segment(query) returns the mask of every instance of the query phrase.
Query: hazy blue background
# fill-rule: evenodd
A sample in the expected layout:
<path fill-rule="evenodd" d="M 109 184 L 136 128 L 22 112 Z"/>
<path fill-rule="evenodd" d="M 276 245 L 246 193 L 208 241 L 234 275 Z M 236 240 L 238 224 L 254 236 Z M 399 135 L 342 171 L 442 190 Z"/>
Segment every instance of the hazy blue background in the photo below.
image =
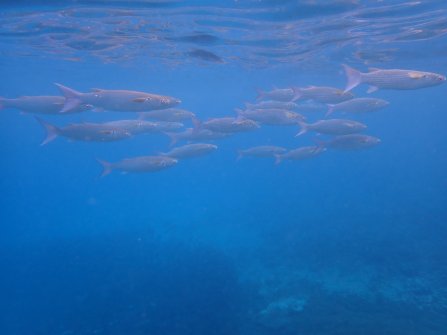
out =
<path fill-rule="evenodd" d="M 0 112 L 0 209 L 0 333 L 7 335 L 44 334 L 373 334 L 445 334 L 447 330 L 447 264 L 445 256 L 447 201 L 446 153 L 447 98 L 445 85 L 417 91 L 380 91 L 372 95 L 391 101 L 388 109 L 357 118 L 368 125 L 368 133 L 383 139 L 380 145 L 369 150 L 353 152 L 330 151 L 312 160 L 274 165 L 270 159 L 236 159 L 237 149 L 264 144 L 275 144 L 292 148 L 313 143 L 311 135 L 295 138 L 296 127 L 270 127 L 218 141 L 219 150 L 208 156 L 180 162 L 177 166 L 157 173 L 123 175 L 116 173 L 100 179 L 101 168 L 94 158 L 114 160 L 168 150 L 169 139 L 162 135 L 144 135 L 114 143 L 81 143 L 60 138 L 41 148 L 44 131 L 32 116 L 5 109 Z M 74 63 L 51 57 L 15 57 L 5 54 L 0 60 L 0 96 L 58 95 L 55 82 L 83 91 L 96 87 L 108 89 L 129 89 L 159 93 L 182 98 L 181 107 L 194 112 L 201 118 L 230 115 L 245 102 L 255 100 L 257 88 L 320 85 L 343 87 L 346 79 L 337 60 L 319 66 L 301 67 L 293 63 L 257 69 L 229 62 L 222 64 L 198 62 L 171 67 L 157 60 L 141 59 L 125 64 L 104 64 L 96 58 Z M 263 320 L 260 313 L 273 301 L 291 296 L 307 300 L 302 312 L 286 312 L 277 323 Z M 133 113 L 91 113 L 68 116 L 43 116 L 47 120 L 61 126 L 70 122 L 133 118 Z M 446 73 L 446 61 L 407 59 L 378 64 L 386 68 L 403 67 Z M 365 95 L 365 85 L 354 91 L 359 96 Z M 9 43 L 0 47 L 7 52 Z M 352 64 L 364 70 L 365 65 Z"/>

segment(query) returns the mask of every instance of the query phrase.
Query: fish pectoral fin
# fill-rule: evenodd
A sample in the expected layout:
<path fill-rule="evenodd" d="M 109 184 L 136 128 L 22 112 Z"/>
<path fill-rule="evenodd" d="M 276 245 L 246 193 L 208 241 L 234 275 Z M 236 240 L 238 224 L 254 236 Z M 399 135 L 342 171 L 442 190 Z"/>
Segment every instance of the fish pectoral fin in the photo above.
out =
<path fill-rule="evenodd" d="M 147 98 L 136 98 L 131 101 L 135 102 L 142 103 L 147 101 L 149 99 Z"/>
<path fill-rule="evenodd" d="M 408 76 L 413 79 L 418 79 L 423 78 L 424 75 L 422 73 L 416 72 L 409 72 Z"/>
<path fill-rule="evenodd" d="M 378 90 L 378 87 L 374 86 L 370 86 L 367 91 L 367 93 L 372 93 Z"/>

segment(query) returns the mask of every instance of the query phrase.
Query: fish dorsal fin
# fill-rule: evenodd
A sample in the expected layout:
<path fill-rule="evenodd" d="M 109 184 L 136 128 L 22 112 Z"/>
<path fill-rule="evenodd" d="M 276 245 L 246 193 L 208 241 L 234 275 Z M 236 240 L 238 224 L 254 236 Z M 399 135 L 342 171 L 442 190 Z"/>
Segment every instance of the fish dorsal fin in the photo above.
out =
<path fill-rule="evenodd" d="M 380 70 L 382 69 L 374 67 L 370 67 L 368 68 L 369 72 L 381 71 Z"/>
<path fill-rule="evenodd" d="M 408 75 L 410 78 L 415 79 L 419 79 L 423 77 L 424 75 L 423 73 L 419 72 L 409 72 Z"/>
<path fill-rule="evenodd" d="M 91 88 L 91 91 L 94 92 L 100 92 L 105 91 L 103 89 L 95 88 Z"/>

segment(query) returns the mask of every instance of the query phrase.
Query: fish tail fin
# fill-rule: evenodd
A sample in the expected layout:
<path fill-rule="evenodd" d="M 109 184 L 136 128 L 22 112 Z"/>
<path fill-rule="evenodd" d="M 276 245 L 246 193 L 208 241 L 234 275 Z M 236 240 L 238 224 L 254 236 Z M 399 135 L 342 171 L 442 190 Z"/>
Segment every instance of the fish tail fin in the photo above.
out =
<path fill-rule="evenodd" d="M 237 153 L 238 153 L 236 161 L 238 161 L 242 159 L 244 155 L 243 154 L 242 150 L 238 150 Z"/>
<path fill-rule="evenodd" d="M 46 137 L 42 142 L 40 145 L 42 146 L 52 141 L 58 136 L 59 132 L 59 128 L 53 125 L 48 123 L 42 119 L 38 117 L 35 117 L 35 118 L 42 126 L 46 131 Z"/>
<path fill-rule="evenodd" d="M 246 118 L 244 114 L 244 110 L 237 108 L 235 108 L 235 112 L 237 113 L 236 122 L 243 120 L 247 119 Z"/>
<path fill-rule="evenodd" d="M 59 89 L 61 93 L 65 98 L 64 106 L 62 108 L 60 112 L 61 113 L 66 113 L 82 104 L 82 100 L 81 99 L 82 93 L 79 92 L 67 87 L 57 83 L 54 84 L 59 88 Z"/>
<path fill-rule="evenodd" d="M 362 73 L 359 71 L 350 67 L 347 65 L 343 64 L 343 65 L 347 79 L 347 84 L 345 89 L 344 92 L 347 92 L 351 90 L 357 86 L 362 82 Z"/>
<path fill-rule="evenodd" d="M 263 99 L 264 97 L 265 99 L 266 92 L 261 89 L 256 89 L 257 95 L 256 100 L 258 101 Z"/>
<path fill-rule="evenodd" d="M 282 161 L 283 159 L 282 155 L 278 154 L 276 154 L 274 155 L 275 159 L 275 165 L 279 165 Z"/>
<path fill-rule="evenodd" d="M 0 110 L 4 109 L 5 107 L 5 103 L 4 103 L 6 99 L 4 97 L 0 97 Z"/>
<path fill-rule="evenodd" d="M 310 126 L 306 123 L 302 121 L 298 121 L 298 123 L 301 128 L 301 130 L 294 136 L 297 137 L 304 134 L 308 132 L 308 126 Z"/>
<path fill-rule="evenodd" d="M 178 138 L 176 133 L 170 132 L 164 132 L 165 136 L 166 135 L 170 138 L 170 142 L 169 146 L 171 147 L 175 145 L 178 141 Z"/>
<path fill-rule="evenodd" d="M 301 88 L 296 87 L 292 87 L 293 92 L 294 96 L 292 100 L 292 102 L 295 101 L 299 100 L 302 96 L 302 92 Z"/>
<path fill-rule="evenodd" d="M 100 177 L 103 177 L 111 173 L 113 169 L 113 164 L 109 162 L 100 159 L 96 159 L 101 165 L 103 169 L 102 173 L 101 173 Z"/>
<path fill-rule="evenodd" d="M 202 122 L 196 117 L 194 117 L 196 116 L 192 117 L 193 131 L 193 132 L 197 132 L 201 127 L 202 126 Z"/>
<path fill-rule="evenodd" d="M 327 104 L 328 109 L 326 114 L 324 115 L 327 117 L 333 113 L 334 111 L 335 104 Z"/>

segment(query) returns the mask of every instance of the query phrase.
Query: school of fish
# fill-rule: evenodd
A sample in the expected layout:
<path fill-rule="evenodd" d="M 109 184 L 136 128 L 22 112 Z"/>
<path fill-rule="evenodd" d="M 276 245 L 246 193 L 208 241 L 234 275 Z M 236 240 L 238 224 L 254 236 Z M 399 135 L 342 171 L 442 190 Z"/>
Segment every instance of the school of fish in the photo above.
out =
<path fill-rule="evenodd" d="M 387 107 L 390 103 L 382 99 L 367 97 L 355 97 L 351 90 L 361 84 L 369 85 L 368 94 L 380 90 L 415 90 L 440 85 L 446 81 L 446 77 L 440 74 L 415 70 L 395 69 L 371 69 L 367 72 L 361 72 L 347 65 L 343 65 L 347 81 L 345 89 L 318 86 L 280 88 L 269 91 L 259 91 L 257 101 L 253 103 L 247 103 L 244 109 L 235 108 L 236 115 L 202 120 L 194 113 L 177 107 L 182 101 L 174 97 L 145 92 L 122 90 L 93 89 L 89 92 L 81 92 L 57 83 L 61 96 L 26 96 L 15 98 L 0 98 L 0 109 L 16 109 L 24 113 L 39 114 L 35 118 L 47 133 L 41 145 L 45 145 L 59 137 L 64 137 L 70 140 L 93 142 L 112 142 L 122 140 L 145 133 L 159 133 L 169 137 L 172 149 L 152 155 L 144 155 L 136 157 L 126 157 L 116 163 L 97 158 L 103 169 L 101 176 L 105 176 L 116 170 L 125 173 L 139 173 L 160 171 L 174 166 L 182 160 L 210 154 L 219 148 L 216 144 L 206 142 L 233 136 L 237 133 L 255 131 L 263 126 L 293 126 L 298 128 L 296 136 L 304 136 L 307 132 L 324 136 L 325 140 L 315 140 L 315 145 L 287 148 L 261 143 L 254 147 L 240 149 L 237 156 L 238 160 L 245 157 L 272 158 L 277 165 L 286 160 L 301 160 L 314 158 L 330 150 L 359 150 L 374 147 L 382 141 L 378 138 L 370 135 L 363 134 L 367 129 L 367 124 L 345 118 L 350 115 L 376 112 Z M 42 119 L 41 115 L 83 113 L 103 111 L 123 112 L 132 117 L 120 120 L 97 123 L 87 122 L 69 124 L 63 127 L 53 125 Z M 319 114 L 315 112 L 327 111 L 316 122 L 308 122 L 306 116 L 299 113 Z M 191 121 L 192 127 L 184 129 L 184 121 Z M 183 145 L 178 145 L 179 141 L 188 143 Z"/>

